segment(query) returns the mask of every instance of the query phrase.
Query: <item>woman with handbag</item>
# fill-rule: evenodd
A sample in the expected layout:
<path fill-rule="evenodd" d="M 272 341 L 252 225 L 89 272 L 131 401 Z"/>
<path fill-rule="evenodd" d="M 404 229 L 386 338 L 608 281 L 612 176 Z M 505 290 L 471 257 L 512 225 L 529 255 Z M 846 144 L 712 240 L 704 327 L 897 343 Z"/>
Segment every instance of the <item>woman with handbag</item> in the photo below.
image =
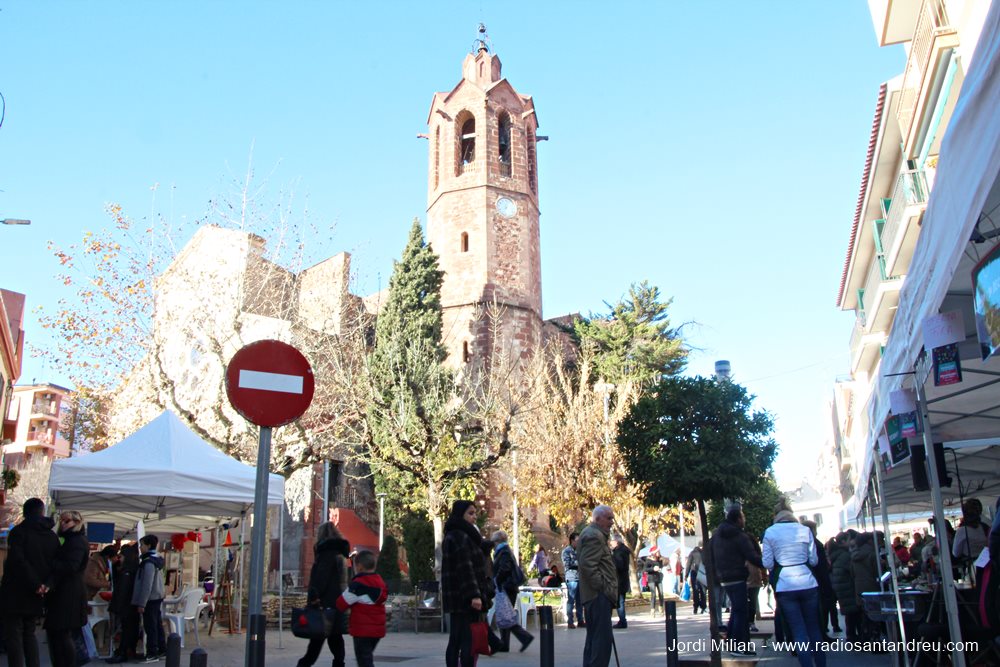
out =
<path fill-rule="evenodd" d="M 447 667 L 475 667 L 476 655 L 473 646 L 473 624 L 482 623 L 483 614 L 490 608 L 494 590 L 482 545 L 482 537 L 475 523 L 477 513 L 473 501 L 459 500 L 454 502 L 449 516 L 444 526 L 445 534 L 442 547 L 442 574 L 441 578 L 443 611 L 450 615 L 449 637 L 445 658 Z"/>
<path fill-rule="evenodd" d="M 493 569 L 498 597 L 496 615 L 498 626 L 501 631 L 501 638 L 503 645 L 502 651 L 509 652 L 510 636 L 513 632 L 521 644 L 520 652 L 524 652 L 535 638 L 518 623 L 516 613 L 513 616 L 514 623 L 501 619 L 501 610 L 505 611 L 508 601 L 510 606 L 510 611 L 514 611 L 513 605 L 518 593 L 520 585 L 524 582 L 525 577 L 508 543 L 508 536 L 504 531 L 498 530 L 492 534 L 491 539 L 495 546 L 494 551 Z M 500 595 L 506 596 L 506 602 L 500 599 Z"/>
<path fill-rule="evenodd" d="M 332 667 L 345 667 L 345 646 L 343 635 L 346 630 L 344 621 L 347 617 L 336 608 L 336 602 L 346 587 L 346 559 L 349 553 L 349 544 L 331 521 L 320 525 L 317 531 L 317 541 L 315 547 L 315 558 L 310 574 L 308 592 L 308 603 L 311 607 L 320 608 L 332 619 L 331 630 L 325 640 L 333 656 Z M 297 663 L 297 667 L 311 667 L 316 661 L 322 649 L 324 638 L 318 636 L 310 639 L 306 653 Z"/>

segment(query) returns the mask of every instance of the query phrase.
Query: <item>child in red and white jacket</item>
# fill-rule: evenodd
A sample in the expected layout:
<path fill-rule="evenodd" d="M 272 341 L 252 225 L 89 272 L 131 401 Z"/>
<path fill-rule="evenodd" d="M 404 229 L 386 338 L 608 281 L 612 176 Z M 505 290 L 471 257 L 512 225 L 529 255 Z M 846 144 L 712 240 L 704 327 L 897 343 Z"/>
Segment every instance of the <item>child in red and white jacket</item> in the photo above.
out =
<path fill-rule="evenodd" d="M 337 600 L 336 604 L 338 609 L 345 611 L 350 607 L 349 632 L 353 639 L 355 655 L 359 667 L 374 667 L 374 651 L 379 641 L 386 633 L 386 620 L 385 603 L 388 594 L 386 585 L 381 577 L 375 573 L 376 557 L 373 552 L 365 550 L 357 553 L 352 561 L 357 572 L 344 592 Z"/>

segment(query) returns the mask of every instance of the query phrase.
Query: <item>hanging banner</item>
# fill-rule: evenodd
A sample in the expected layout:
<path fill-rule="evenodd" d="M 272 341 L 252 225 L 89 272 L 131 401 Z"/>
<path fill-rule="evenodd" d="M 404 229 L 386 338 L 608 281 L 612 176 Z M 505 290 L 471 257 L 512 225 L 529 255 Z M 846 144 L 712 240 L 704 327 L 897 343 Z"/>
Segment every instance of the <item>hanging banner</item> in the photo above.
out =
<path fill-rule="evenodd" d="M 922 432 L 921 423 L 917 410 L 915 389 L 900 389 L 890 393 L 890 409 L 892 414 L 899 416 L 902 437 L 915 437 Z"/>
<path fill-rule="evenodd" d="M 964 321 L 962 311 L 951 311 L 926 318 L 923 323 L 924 348 L 930 350 L 955 343 L 962 343 L 966 338 Z"/>
<path fill-rule="evenodd" d="M 934 348 L 932 353 L 934 374 L 934 382 L 935 386 L 943 386 L 955 384 L 962 382 L 961 362 L 960 364 L 958 345 L 954 344 L 950 344 L 942 347 Z"/>
<path fill-rule="evenodd" d="M 885 425 L 885 432 L 889 445 L 889 452 L 891 463 L 895 466 L 909 458 L 910 452 L 907 439 L 902 435 L 901 421 L 898 416 L 893 416 L 886 420 Z"/>

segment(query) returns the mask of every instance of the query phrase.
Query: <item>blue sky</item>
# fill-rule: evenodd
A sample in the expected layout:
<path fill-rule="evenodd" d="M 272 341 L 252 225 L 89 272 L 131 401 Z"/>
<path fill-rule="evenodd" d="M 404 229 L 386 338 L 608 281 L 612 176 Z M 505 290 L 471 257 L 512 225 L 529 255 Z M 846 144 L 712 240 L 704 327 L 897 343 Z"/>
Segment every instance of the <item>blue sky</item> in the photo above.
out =
<path fill-rule="evenodd" d="M 521 93 L 533 95 L 540 120 L 539 174 L 544 316 L 601 310 L 644 278 L 673 298 L 672 316 L 696 349 L 689 371 L 710 375 L 715 359 L 730 359 L 734 373 L 776 417 L 781 453 L 776 469 L 783 484 L 793 483 L 814 464 L 828 422 L 822 411 L 834 378 L 847 372 L 852 315 L 834 307 L 879 84 L 901 72 L 906 60 L 901 47 L 878 48 L 865 2 L 481 2 L 148 2 L 0 2 L 0 89 L 7 103 L 0 135 L 0 217 L 31 218 L 31 227 L 0 227 L 1 287 L 27 293 L 29 308 L 64 297 L 47 241 L 70 244 L 86 230 L 107 227 L 104 205 L 115 201 L 137 220 L 156 212 L 174 219 L 201 219 L 232 178 L 245 172 L 249 153 L 272 194 L 293 191 L 315 225 L 335 227 L 331 237 L 318 236 L 310 253 L 319 258 L 345 249 L 353 253 L 357 294 L 384 287 L 414 216 L 425 221 L 427 142 L 420 139 L 433 93 L 453 88 L 480 21 L 485 22 L 505 75 Z M 21 380 L 60 381 L 40 361 L 28 359 Z M 33 315 L 26 324 L 29 342 L 44 343 L 44 334 Z"/>

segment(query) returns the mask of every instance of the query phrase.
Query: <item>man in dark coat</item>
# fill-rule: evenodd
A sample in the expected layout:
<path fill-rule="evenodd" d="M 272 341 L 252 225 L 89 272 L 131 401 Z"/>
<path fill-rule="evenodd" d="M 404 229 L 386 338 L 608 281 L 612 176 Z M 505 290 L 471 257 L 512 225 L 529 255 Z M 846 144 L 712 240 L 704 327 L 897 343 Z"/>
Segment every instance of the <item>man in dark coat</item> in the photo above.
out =
<path fill-rule="evenodd" d="M 625 605 L 627 594 L 631 591 L 629 573 L 629 569 L 631 558 L 631 552 L 625 544 L 620 535 L 614 534 L 611 541 L 612 551 L 612 557 L 614 561 L 618 582 L 618 622 L 613 627 L 619 629 L 627 628 L 627 623 Z"/>
<path fill-rule="evenodd" d="M 734 504 L 728 510 L 725 519 L 711 537 L 710 546 L 717 577 L 730 601 L 731 611 L 728 626 L 727 638 L 737 644 L 749 642 L 749 605 L 747 583 L 749 573 L 747 562 L 763 569 L 761 557 L 753 547 L 743 528 L 745 521 L 741 506 Z"/>
<path fill-rule="evenodd" d="M 37 640 L 35 635 L 36 619 L 43 614 L 44 585 L 49 576 L 51 563 L 59 546 L 59 539 L 53 531 L 54 521 L 44 516 L 45 510 L 43 501 L 37 498 L 29 498 L 23 505 L 23 520 L 8 533 L 8 549 L 3 578 L 0 582 L 0 609 L 3 616 L 3 626 L 10 667 L 39 667 L 40 663 Z"/>

